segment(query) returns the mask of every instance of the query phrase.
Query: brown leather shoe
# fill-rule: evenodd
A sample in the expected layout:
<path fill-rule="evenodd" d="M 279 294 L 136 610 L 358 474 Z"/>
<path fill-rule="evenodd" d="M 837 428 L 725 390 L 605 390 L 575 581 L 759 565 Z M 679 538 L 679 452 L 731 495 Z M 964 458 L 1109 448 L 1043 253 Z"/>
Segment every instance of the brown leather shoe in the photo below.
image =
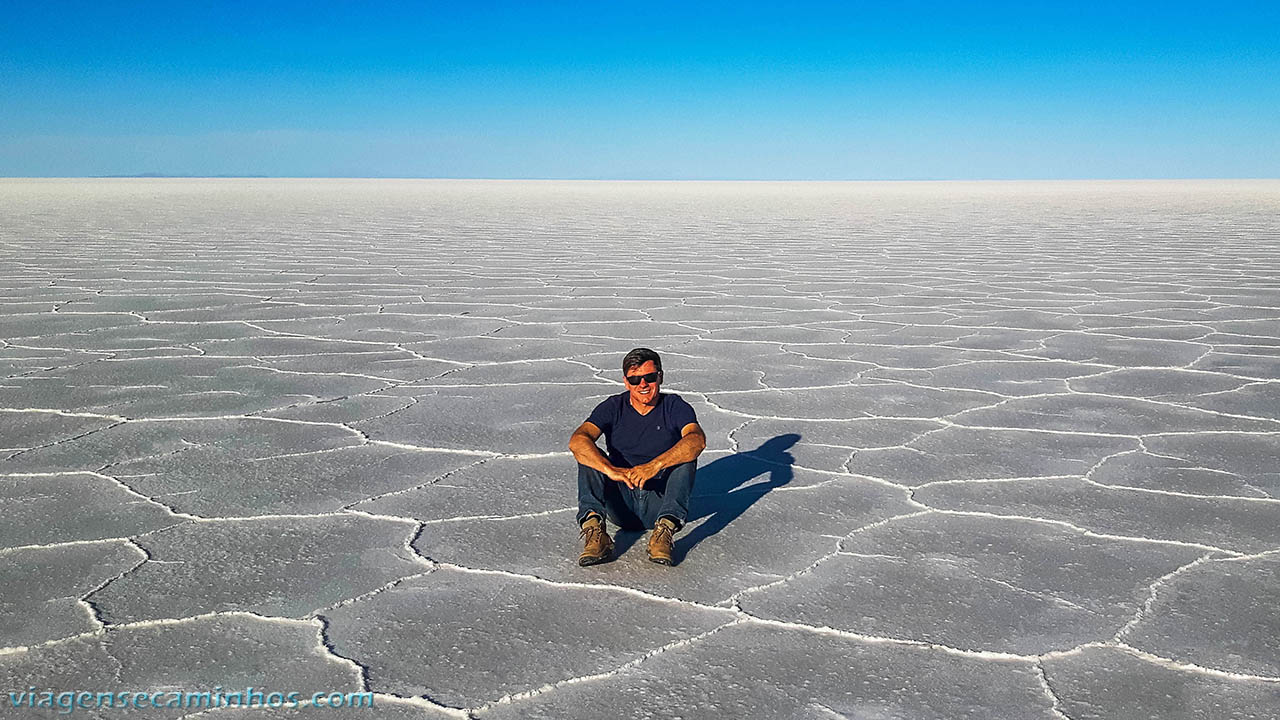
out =
<path fill-rule="evenodd" d="M 581 537 L 584 542 L 584 547 L 578 561 L 580 566 L 587 566 L 601 563 L 610 559 L 613 549 L 613 541 L 605 530 L 604 524 L 598 515 L 593 514 L 588 516 L 581 526 Z"/>
<path fill-rule="evenodd" d="M 674 557 L 673 536 L 676 529 L 676 523 L 667 517 L 659 519 L 650 535 L 648 543 L 648 557 L 651 562 L 669 566 L 673 564 Z"/>

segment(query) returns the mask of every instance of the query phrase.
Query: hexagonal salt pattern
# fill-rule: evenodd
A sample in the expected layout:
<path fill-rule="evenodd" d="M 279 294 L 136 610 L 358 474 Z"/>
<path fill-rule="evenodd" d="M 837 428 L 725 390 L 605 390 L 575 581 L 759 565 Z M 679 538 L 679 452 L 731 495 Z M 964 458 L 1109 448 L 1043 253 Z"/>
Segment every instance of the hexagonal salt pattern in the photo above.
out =
<path fill-rule="evenodd" d="M 374 707 L 145 707 L 129 716 L 212 718 L 797 718 L 1256 719 L 1280 717 L 1277 558 L 1280 551 L 1280 182 L 1151 183 L 726 184 L 225 180 L 0 181 L 0 628 L 0 716 L 51 717 L 63 692 L 273 691 L 361 696 Z M 622 391 L 619 359 L 636 345 L 662 352 L 668 391 L 691 402 L 709 438 L 674 568 L 647 562 L 642 533 L 618 533 L 614 560 L 579 568 L 575 476 L 567 436 L 603 397 Z M 77 717 L 119 718 L 121 708 L 76 708 Z"/>

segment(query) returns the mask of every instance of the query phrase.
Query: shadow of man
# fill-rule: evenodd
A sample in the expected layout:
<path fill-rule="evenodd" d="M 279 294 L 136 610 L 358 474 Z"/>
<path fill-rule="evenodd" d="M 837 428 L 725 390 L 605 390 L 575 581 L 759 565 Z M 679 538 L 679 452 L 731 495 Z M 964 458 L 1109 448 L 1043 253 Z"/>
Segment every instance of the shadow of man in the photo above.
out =
<path fill-rule="evenodd" d="M 701 541 L 717 533 L 745 512 L 748 508 L 771 490 L 785 485 L 793 479 L 794 457 L 787 451 L 802 437 L 798 434 L 790 433 L 777 436 L 765 442 L 757 449 L 720 458 L 697 470 L 690 515 L 687 520 L 691 524 L 696 520 L 708 518 L 677 539 L 675 546 L 675 558 L 678 564 Z M 768 475 L 764 481 L 750 482 L 761 475 Z"/>

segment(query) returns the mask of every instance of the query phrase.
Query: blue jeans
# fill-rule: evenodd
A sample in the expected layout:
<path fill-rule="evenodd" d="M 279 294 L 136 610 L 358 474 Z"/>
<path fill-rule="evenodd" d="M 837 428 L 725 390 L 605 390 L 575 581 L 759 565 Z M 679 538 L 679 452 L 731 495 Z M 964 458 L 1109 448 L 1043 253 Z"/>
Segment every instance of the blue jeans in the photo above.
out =
<path fill-rule="evenodd" d="M 579 507 L 577 518 L 579 524 L 593 511 L 624 530 L 638 531 L 653 528 L 660 517 L 669 517 L 675 522 L 678 530 L 685 523 L 696 472 L 696 461 L 669 467 L 647 483 L 643 489 L 633 489 L 620 482 L 613 481 L 601 472 L 583 465 L 578 464 L 578 493 Z"/>

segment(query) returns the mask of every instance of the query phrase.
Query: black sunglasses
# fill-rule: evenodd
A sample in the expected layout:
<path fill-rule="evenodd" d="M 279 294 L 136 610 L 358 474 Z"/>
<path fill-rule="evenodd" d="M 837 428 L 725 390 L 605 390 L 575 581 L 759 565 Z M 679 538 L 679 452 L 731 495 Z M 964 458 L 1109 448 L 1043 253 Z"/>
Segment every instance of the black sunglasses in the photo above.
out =
<path fill-rule="evenodd" d="M 642 381 L 650 383 L 656 383 L 661 375 L 661 371 L 657 371 L 646 374 L 634 376 L 626 376 L 626 379 L 629 384 L 635 386 L 639 385 Z"/>

